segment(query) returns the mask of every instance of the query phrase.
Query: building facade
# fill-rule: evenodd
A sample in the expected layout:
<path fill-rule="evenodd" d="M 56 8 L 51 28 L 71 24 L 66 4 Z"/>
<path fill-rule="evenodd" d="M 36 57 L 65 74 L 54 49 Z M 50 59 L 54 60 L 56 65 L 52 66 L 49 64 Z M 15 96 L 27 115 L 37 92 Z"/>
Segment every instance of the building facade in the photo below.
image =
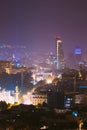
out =
<path fill-rule="evenodd" d="M 0 73 L 4 72 L 4 71 L 9 74 L 11 72 L 12 66 L 12 62 L 10 61 L 5 61 L 1 60 L 0 63 Z"/>
<path fill-rule="evenodd" d="M 63 109 L 64 107 L 64 92 L 60 91 L 49 91 L 47 95 L 47 101 L 48 105 L 50 108 L 54 108 Z"/>
<path fill-rule="evenodd" d="M 56 49 L 57 63 L 57 69 L 60 70 L 64 68 L 64 54 L 62 46 L 62 40 L 60 38 L 56 38 Z"/>

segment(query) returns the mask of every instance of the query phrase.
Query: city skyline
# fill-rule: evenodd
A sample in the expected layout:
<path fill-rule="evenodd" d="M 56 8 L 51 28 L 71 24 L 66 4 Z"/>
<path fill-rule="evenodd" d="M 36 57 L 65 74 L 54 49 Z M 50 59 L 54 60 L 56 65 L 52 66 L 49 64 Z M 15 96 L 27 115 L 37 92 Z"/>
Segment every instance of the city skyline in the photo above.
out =
<path fill-rule="evenodd" d="M 63 42 L 63 47 L 65 55 L 65 56 L 72 52 L 76 48 L 74 47 L 79 47 L 83 49 L 84 51 L 84 55 L 86 55 L 87 51 L 86 47 L 87 41 L 86 32 L 87 34 L 87 29 L 86 25 L 87 21 L 87 15 L 86 17 L 87 7 L 86 9 L 87 2 L 84 0 L 61 0 L 36 0 L 38 1 L 30 0 L 29 1 L 19 0 L 20 1 L 15 0 L 11 1 L 11 0 L 6 1 L 4 0 L 0 2 L 0 14 L 1 18 L 0 25 L 0 43 L 4 43 L 8 44 L 9 43 L 13 45 L 24 45 L 28 48 L 30 52 L 56 52 L 56 45 L 55 40 L 56 36 L 60 36 Z"/>

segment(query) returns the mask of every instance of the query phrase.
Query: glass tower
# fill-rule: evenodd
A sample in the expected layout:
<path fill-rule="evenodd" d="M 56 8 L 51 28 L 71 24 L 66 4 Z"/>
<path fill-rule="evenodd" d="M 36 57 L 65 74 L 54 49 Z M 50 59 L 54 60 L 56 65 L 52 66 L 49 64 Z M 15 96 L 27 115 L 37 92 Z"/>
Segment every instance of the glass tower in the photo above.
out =
<path fill-rule="evenodd" d="M 56 38 L 56 49 L 57 63 L 57 69 L 60 70 L 64 68 L 64 54 L 62 46 L 62 42 L 60 38 Z"/>

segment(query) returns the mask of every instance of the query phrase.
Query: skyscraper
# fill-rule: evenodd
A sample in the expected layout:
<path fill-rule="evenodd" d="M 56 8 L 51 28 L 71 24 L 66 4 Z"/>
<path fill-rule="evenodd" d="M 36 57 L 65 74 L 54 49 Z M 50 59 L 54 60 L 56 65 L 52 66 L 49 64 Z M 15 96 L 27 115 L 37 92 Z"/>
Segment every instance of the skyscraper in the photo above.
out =
<path fill-rule="evenodd" d="M 57 63 L 57 69 L 60 70 L 64 68 L 64 54 L 62 46 L 62 42 L 60 38 L 58 36 L 56 39 L 56 49 Z"/>
<path fill-rule="evenodd" d="M 82 62 L 82 52 L 81 48 L 77 47 L 77 49 L 76 47 L 74 52 L 75 56 L 75 62 L 78 64 Z"/>

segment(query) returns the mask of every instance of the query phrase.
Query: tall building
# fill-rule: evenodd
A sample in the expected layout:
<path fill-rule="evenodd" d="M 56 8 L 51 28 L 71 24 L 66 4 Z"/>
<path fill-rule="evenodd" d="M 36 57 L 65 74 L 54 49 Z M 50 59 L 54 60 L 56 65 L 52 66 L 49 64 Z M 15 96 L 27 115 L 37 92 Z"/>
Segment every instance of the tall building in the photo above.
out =
<path fill-rule="evenodd" d="M 81 48 L 77 47 L 78 48 L 75 48 L 74 54 L 75 56 L 75 60 L 76 64 L 80 64 L 82 61 L 82 52 Z"/>
<path fill-rule="evenodd" d="M 57 63 L 57 69 L 60 70 L 64 68 L 64 54 L 62 46 L 62 42 L 60 38 L 56 38 L 56 49 Z"/>
<path fill-rule="evenodd" d="M 75 67 L 78 69 L 83 69 L 85 65 L 85 64 L 84 60 L 82 56 L 83 56 L 83 52 L 81 48 L 77 47 L 76 47 L 74 51 L 74 59 Z"/>

